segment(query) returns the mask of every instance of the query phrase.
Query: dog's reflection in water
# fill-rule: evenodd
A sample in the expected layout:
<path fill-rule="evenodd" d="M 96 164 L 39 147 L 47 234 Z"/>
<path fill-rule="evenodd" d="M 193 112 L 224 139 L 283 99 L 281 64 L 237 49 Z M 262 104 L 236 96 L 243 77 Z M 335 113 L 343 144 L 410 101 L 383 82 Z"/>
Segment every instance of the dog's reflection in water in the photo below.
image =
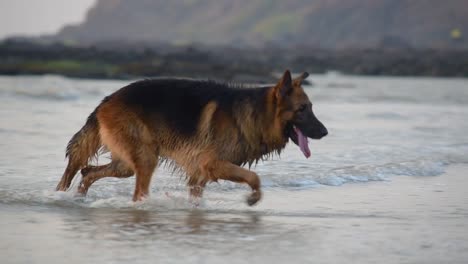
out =
<path fill-rule="evenodd" d="M 174 239 L 180 238 L 186 235 L 216 236 L 217 237 L 222 236 L 231 237 L 253 235 L 261 229 L 261 216 L 258 212 L 250 211 L 225 212 L 221 211 L 207 211 L 200 209 L 168 211 L 160 211 L 138 210 L 88 209 L 78 215 L 80 216 L 70 218 L 70 214 L 66 220 L 66 225 L 70 231 L 75 232 L 77 236 L 95 239 L 128 240 L 140 241 L 149 240 L 165 239 L 169 238 Z"/>

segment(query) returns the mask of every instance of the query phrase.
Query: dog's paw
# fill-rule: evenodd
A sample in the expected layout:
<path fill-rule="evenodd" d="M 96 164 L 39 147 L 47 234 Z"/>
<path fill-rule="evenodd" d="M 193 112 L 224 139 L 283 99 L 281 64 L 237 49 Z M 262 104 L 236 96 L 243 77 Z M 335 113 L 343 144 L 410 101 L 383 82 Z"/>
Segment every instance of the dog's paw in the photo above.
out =
<path fill-rule="evenodd" d="M 257 190 L 259 191 L 253 191 L 250 196 L 247 197 L 247 203 L 249 206 L 253 206 L 254 205 L 260 200 L 262 195 L 261 192 L 262 191 Z"/>
<path fill-rule="evenodd" d="M 194 199 L 189 199 L 189 204 L 190 204 L 192 208 L 199 208 L 201 205 L 201 200 L 200 198 L 196 198 Z"/>

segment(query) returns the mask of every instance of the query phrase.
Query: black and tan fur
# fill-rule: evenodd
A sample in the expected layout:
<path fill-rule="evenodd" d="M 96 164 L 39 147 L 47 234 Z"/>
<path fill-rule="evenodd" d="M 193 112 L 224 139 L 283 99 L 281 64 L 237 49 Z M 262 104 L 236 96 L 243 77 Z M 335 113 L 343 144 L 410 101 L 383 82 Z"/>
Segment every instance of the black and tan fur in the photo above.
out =
<path fill-rule="evenodd" d="M 78 191 L 84 195 L 94 182 L 105 177 L 114 177 L 125 178 L 136 174 L 136 183 L 133 201 L 143 200 L 149 193 L 150 181 L 156 167 L 162 162 L 169 162 L 186 173 L 191 196 L 201 197 L 204 186 L 208 183 L 219 179 L 248 184 L 253 189 L 247 203 L 253 206 L 261 197 L 260 180 L 256 173 L 240 166 L 255 162 L 283 149 L 290 138 L 297 143 L 292 127 L 299 127 L 306 136 L 313 138 L 320 138 L 327 134 L 326 128 L 315 117 L 308 97 L 301 87 L 301 81 L 309 75 L 305 73 L 292 81 L 290 72 L 286 71 L 277 85 L 260 87 L 247 87 L 210 81 L 186 79 L 164 78 L 139 81 L 122 88 L 104 99 L 89 117 L 83 128 L 74 135 L 68 144 L 66 154 L 69 159 L 68 165 L 56 190 L 64 191 L 68 189 L 75 174 L 80 170 L 83 176 Z M 103 148 L 111 152 L 112 161 L 108 165 L 98 166 L 90 166 L 89 161 Z"/>

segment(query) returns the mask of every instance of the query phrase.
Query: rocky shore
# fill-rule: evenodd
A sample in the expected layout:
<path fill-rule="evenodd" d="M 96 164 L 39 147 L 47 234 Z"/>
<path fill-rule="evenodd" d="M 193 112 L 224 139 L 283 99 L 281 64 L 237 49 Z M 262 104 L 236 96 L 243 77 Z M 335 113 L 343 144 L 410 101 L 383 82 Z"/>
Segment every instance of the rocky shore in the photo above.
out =
<path fill-rule="evenodd" d="M 346 74 L 367 75 L 468 77 L 468 51 L 419 50 L 405 49 L 354 49 L 334 51 L 306 48 L 284 49 L 272 47 L 260 49 L 245 49 L 219 46 L 213 47 L 192 45 L 188 46 L 150 45 L 119 45 L 106 43 L 84 47 L 61 44 L 44 44 L 21 40 L 10 40 L 0 42 L 0 74 L 6 75 L 37 74 L 57 74 L 69 77 L 127 79 L 160 76 L 182 76 L 219 79 L 250 82 L 272 82 L 276 72 L 280 72 L 287 68 L 297 71 L 307 71 L 313 73 L 323 73 L 329 71 L 336 71 Z"/>

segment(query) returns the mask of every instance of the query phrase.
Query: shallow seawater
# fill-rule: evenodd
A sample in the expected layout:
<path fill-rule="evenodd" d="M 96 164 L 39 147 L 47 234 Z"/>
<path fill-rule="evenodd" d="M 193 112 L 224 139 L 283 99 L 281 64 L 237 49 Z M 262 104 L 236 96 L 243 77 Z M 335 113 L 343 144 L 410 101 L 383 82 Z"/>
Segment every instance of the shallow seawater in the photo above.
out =
<path fill-rule="evenodd" d="M 123 81 L 78 80 L 53 76 L 31 77 L 0 77 L 0 252 L 7 263 L 52 263 L 92 261 L 101 263 L 145 263 L 149 261 L 161 263 L 216 263 L 222 260 L 229 263 L 304 262 L 335 263 L 352 259 L 379 261 L 378 253 L 389 262 L 405 262 L 405 256 L 415 263 L 434 252 L 433 261 L 443 260 L 444 252 L 455 252 L 450 260 L 463 262 L 467 236 L 455 234 L 466 234 L 467 195 L 453 196 L 442 205 L 460 212 L 448 220 L 439 203 L 422 201 L 424 210 L 418 210 L 418 205 L 408 203 L 414 193 L 406 188 L 407 201 L 390 195 L 384 204 L 378 194 L 371 191 L 391 182 L 403 182 L 417 189 L 429 182 L 448 192 L 446 169 L 468 162 L 468 80 L 433 78 L 379 78 L 332 75 L 317 75 L 310 78 L 314 85 L 306 88 L 313 102 L 316 115 L 328 127 L 329 135 L 321 141 L 310 141 L 312 157 L 306 160 L 296 145 L 289 145 L 280 157 L 260 163 L 252 168 L 260 175 L 266 195 L 257 207 L 249 207 L 244 203 L 249 188 L 234 183 L 222 182 L 209 185 L 201 205 L 196 209 L 188 202 L 186 188 L 182 178 L 160 168 L 153 177 L 151 199 L 143 203 L 131 203 L 134 179 L 104 179 L 93 185 L 87 197 L 75 197 L 73 189 L 66 193 L 53 191 L 65 167 L 64 151 L 69 138 L 83 125 L 86 118 L 103 97 L 128 83 Z M 422 218 L 439 219 L 446 250 L 434 249 L 431 233 L 417 225 L 420 213 Z M 419 250 L 428 251 L 414 255 L 415 250 L 402 250 L 399 237 L 416 236 L 424 234 Z M 374 245 L 343 243 L 359 241 L 361 235 L 370 236 L 370 242 L 380 245 L 388 250 L 368 252 Z M 367 208 L 362 202 L 390 207 L 392 200 L 407 209 Z M 339 203 L 340 195 L 361 201 L 351 206 Z M 104 154 L 97 162 L 104 165 L 108 160 Z M 463 167 L 456 172 L 462 176 L 468 171 Z M 315 203 L 318 194 L 323 195 L 322 203 Z M 425 209 L 434 212 L 428 216 Z"/>

